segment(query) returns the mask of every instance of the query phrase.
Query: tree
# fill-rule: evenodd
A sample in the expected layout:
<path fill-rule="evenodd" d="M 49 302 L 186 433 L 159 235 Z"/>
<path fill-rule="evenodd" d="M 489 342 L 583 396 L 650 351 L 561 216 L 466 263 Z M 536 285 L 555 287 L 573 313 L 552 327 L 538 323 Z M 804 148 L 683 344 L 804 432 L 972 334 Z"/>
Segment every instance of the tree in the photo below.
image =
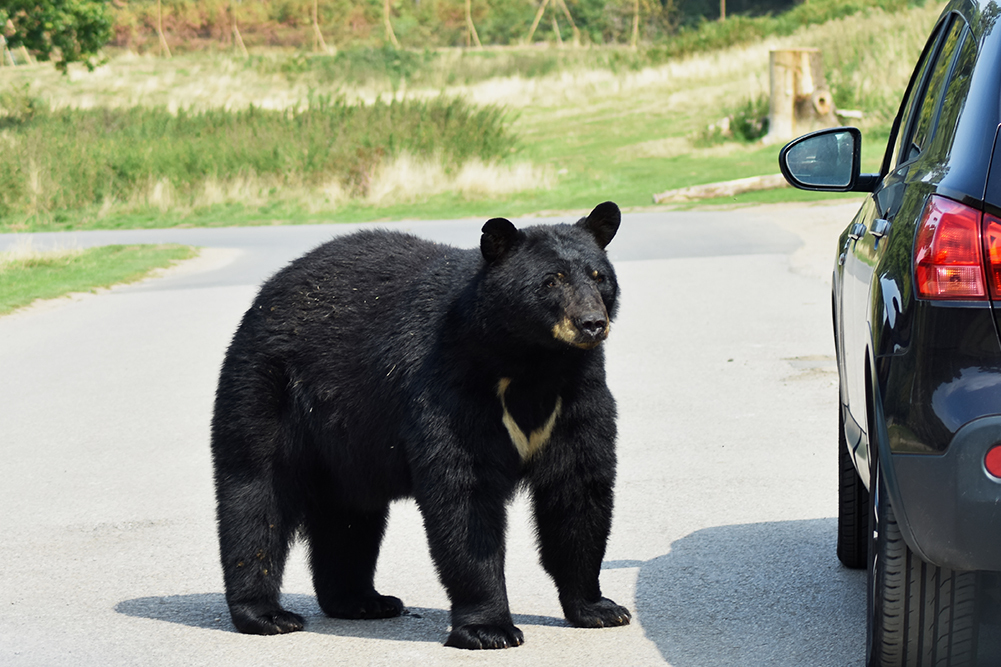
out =
<path fill-rule="evenodd" d="M 96 59 L 97 53 L 112 37 L 112 19 L 105 0 L 0 0 L 0 26 L 9 46 L 13 48 L 24 46 L 42 60 L 56 59 L 55 66 L 65 73 L 69 63 L 82 61 L 91 71 L 98 63 Z"/>

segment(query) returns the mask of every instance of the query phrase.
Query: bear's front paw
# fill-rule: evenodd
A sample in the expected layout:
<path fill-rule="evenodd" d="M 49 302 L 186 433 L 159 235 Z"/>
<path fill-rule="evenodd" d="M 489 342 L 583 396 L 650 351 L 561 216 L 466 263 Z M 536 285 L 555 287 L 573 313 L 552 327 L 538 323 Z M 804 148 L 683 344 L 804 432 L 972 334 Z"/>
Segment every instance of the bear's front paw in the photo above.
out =
<path fill-rule="evenodd" d="M 445 643 L 446 646 L 468 649 L 497 649 L 518 646 L 524 643 L 524 637 L 522 631 L 513 625 L 489 625 L 472 624 L 455 627 Z"/>
<path fill-rule="evenodd" d="M 627 609 L 606 598 L 602 598 L 595 603 L 581 602 L 567 605 L 564 609 L 566 618 L 575 626 L 592 628 L 622 626 L 630 623 L 631 615 Z"/>
<path fill-rule="evenodd" d="M 265 635 L 283 634 L 302 630 L 305 624 L 303 616 L 285 610 L 279 606 L 260 604 L 238 604 L 230 606 L 231 616 L 235 626 L 241 633 Z"/>
<path fill-rule="evenodd" d="M 382 619 L 395 617 L 401 615 L 403 611 L 403 603 L 399 598 L 374 594 L 373 595 L 354 598 L 342 598 L 334 600 L 320 600 L 320 606 L 326 615 L 333 618 L 348 619 Z"/>

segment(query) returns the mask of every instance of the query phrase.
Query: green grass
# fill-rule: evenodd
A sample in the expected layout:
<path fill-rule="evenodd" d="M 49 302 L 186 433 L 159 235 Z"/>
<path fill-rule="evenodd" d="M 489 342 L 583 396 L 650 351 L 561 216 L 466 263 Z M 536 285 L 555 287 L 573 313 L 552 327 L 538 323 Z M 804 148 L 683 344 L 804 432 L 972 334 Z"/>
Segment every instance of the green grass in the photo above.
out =
<path fill-rule="evenodd" d="M 273 224 L 303 224 L 323 222 L 360 222 L 414 219 L 487 218 L 497 216 L 515 217 L 589 210 L 602 201 L 613 200 L 626 210 L 653 207 L 652 194 L 664 191 L 699 184 L 778 172 L 777 147 L 757 148 L 740 148 L 728 157 L 704 157 L 685 155 L 668 158 L 623 159 L 616 165 L 590 164 L 583 167 L 593 175 L 585 179 L 576 176 L 552 190 L 532 190 L 502 197 L 468 200 L 459 195 L 446 193 L 430 197 L 419 203 L 402 203 L 377 206 L 351 201 L 332 212 L 311 212 L 291 202 L 279 202 L 266 209 L 235 204 L 221 205 L 173 218 L 152 215 L 143 217 L 133 215 L 103 221 L 100 228 L 127 228 L 160 227 L 167 225 L 217 226 Z M 708 205 L 723 203 L 770 203 L 784 201 L 815 201 L 856 196 L 799 191 L 790 188 L 741 195 L 735 199 L 718 200 L 708 199 L 700 203 Z M 884 146 L 877 141 L 863 144 L 863 168 L 868 171 L 877 171 Z M 672 206 L 687 208 L 690 204 Z"/>
<path fill-rule="evenodd" d="M 601 201 L 613 200 L 625 209 L 650 207 L 654 193 L 696 185 L 778 172 L 778 146 L 729 143 L 667 156 L 641 156 L 635 150 L 663 119 L 651 114 L 619 125 L 605 113 L 595 113 L 592 108 L 571 123 L 574 131 L 553 132 L 545 111 L 527 112 L 518 158 L 549 166 L 554 171 L 566 170 L 552 189 L 535 189 L 499 196 L 470 198 L 449 191 L 412 201 L 377 205 L 353 198 L 332 209 L 313 210 L 296 199 L 277 196 L 262 204 L 227 202 L 193 209 L 141 210 L 102 215 L 98 206 L 30 221 L 32 231 L 55 231 L 67 229 L 116 229 L 182 226 L 218 226 L 328 222 L 360 222 L 411 218 L 422 219 L 532 215 L 536 213 L 588 210 Z M 885 128 L 874 128 L 863 139 L 863 171 L 878 171 L 887 138 Z M 786 189 L 738 196 L 737 201 L 745 203 L 780 201 L 814 201 L 831 195 Z"/>
<path fill-rule="evenodd" d="M 492 106 L 475 108 L 462 100 L 441 98 L 361 105 L 314 95 L 305 107 L 281 111 L 253 108 L 232 112 L 220 109 L 172 114 L 163 108 L 85 109 L 65 108 L 53 111 L 9 93 L 0 106 L 11 110 L 0 122 L 6 140 L 5 159 L 0 162 L 0 219 L 37 218 L 40 224 L 60 222 L 68 213 L 117 201 L 122 208 L 169 208 L 171 203 L 190 208 L 214 184 L 246 180 L 278 197 L 280 189 L 334 187 L 355 197 L 365 197 L 373 176 L 384 160 L 404 153 L 441 162 L 446 170 L 455 169 L 472 159 L 492 161 L 509 154 L 514 141 L 507 129 L 504 111 Z"/>
<path fill-rule="evenodd" d="M 0 69 L 0 220 L 0 232 L 307 223 L 563 214 L 586 211 L 605 199 L 635 209 L 809 201 L 860 197 L 781 189 L 695 203 L 653 207 L 652 196 L 665 190 L 777 172 L 778 146 L 760 146 L 754 125 L 768 87 L 767 49 L 809 45 L 822 49 L 837 107 L 864 110 L 863 171 L 877 171 L 898 100 L 940 7 L 900 0 L 809 2 L 780 17 L 736 18 L 683 31 L 673 42 L 632 50 L 623 48 L 406 51 L 346 48 L 333 57 L 270 52 L 244 60 L 217 53 L 190 54 L 169 60 L 130 56 L 115 59 L 91 75 L 75 69 L 63 77 L 47 65 Z M 181 246 L 111 246 L 58 253 L 0 252 L 0 315 L 45 298 L 133 281 L 198 251 Z M 404 154 L 422 158 L 442 172 L 440 186 L 380 199 L 365 196 L 383 165 Z M 490 163 L 482 178 L 489 181 L 516 164 L 531 164 L 543 175 L 538 186 L 467 191 L 449 185 L 462 165 L 474 159 Z M 726 115 L 750 124 L 736 140 L 713 136 L 708 127 Z"/>
<path fill-rule="evenodd" d="M 92 75 L 79 71 L 62 78 L 41 67 L 3 68 L 0 82 L 19 90 L 28 80 L 45 105 L 13 100 L 0 136 L 8 156 L 6 178 L 0 178 L 0 199 L 8 201 L 0 231 L 236 225 L 494 216 L 585 210 L 608 198 L 627 208 L 651 207 L 653 194 L 676 188 L 777 172 L 778 145 L 765 147 L 752 141 L 701 141 L 709 125 L 728 115 L 752 120 L 768 90 L 768 49 L 809 45 L 821 48 L 838 106 L 864 110 L 863 132 L 867 169 L 875 170 L 885 145 L 887 129 L 914 62 L 940 9 L 931 5 L 892 12 L 874 8 L 816 25 L 806 21 L 789 36 L 652 65 L 651 48 L 530 49 L 401 53 L 393 70 L 384 61 L 391 53 L 326 57 L 272 54 L 241 60 L 218 54 L 191 54 L 171 60 L 132 56 L 116 59 Z M 310 120 L 301 132 L 305 105 L 329 94 L 346 117 L 364 108 L 416 107 L 437 100 L 466 100 L 440 116 L 455 121 L 453 134 L 434 128 L 430 141 L 413 143 L 414 124 L 388 132 L 376 122 L 359 123 L 382 139 L 358 143 L 330 139 L 340 130 L 330 120 Z M 383 177 L 378 168 L 404 153 L 416 153 L 439 165 L 440 184 L 422 189 L 389 189 L 390 197 L 367 197 L 364 190 Z M 482 189 L 452 187 L 464 157 L 489 156 Z M 498 172 L 526 164 L 538 169 L 539 178 L 508 188 L 490 188 Z M 739 201 L 807 200 L 825 196 L 786 190 L 740 197 Z M 364 86 L 353 89 L 337 78 L 336 62 L 348 63 Z M 21 150 L 49 142 L 57 147 L 43 160 Z M 44 125 L 15 127 L 16 118 L 47 115 Z M 324 166 L 338 160 L 347 167 L 336 176 Z M 98 157 L 81 158 L 83 143 Z M 401 171 L 398 182 L 412 178 Z"/>
<path fill-rule="evenodd" d="M 174 245 L 113 245 L 80 250 L 45 252 L 35 252 L 25 247 L 0 254 L 0 316 L 27 305 L 38 299 L 51 299 L 73 292 L 87 292 L 121 283 L 135 282 L 146 276 L 154 269 L 167 267 L 176 261 L 194 257 L 198 251 L 193 247 Z"/>

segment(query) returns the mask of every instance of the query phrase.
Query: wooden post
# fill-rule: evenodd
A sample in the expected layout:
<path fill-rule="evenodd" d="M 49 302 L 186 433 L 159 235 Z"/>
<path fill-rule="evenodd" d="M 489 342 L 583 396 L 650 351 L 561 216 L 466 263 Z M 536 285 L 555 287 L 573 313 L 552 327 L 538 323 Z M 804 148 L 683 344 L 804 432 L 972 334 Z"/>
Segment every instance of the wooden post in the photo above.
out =
<path fill-rule="evenodd" d="M 724 0 L 720 0 L 720 15 L 721 13 L 720 19 L 721 21 L 726 19 L 726 1 Z"/>
<path fill-rule="evenodd" d="M 528 35 L 525 41 L 529 44 L 532 44 L 532 39 L 542 17 L 544 12 L 550 1 L 551 0 L 543 0 L 539 7 Z"/>
<path fill-rule="evenodd" d="M 552 0 L 554 7 L 554 13 L 558 7 L 567 19 L 571 27 L 573 36 L 573 43 L 576 47 L 580 45 L 580 33 L 564 0 Z M 529 44 L 532 44 L 532 39 L 546 8 L 550 5 L 550 0 L 543 0 L 539 7 L 532 25 L 525 41 Z M 559 31 L 555 16 L 553 16 L 554 31 L 559 45 L 562 46 L 562 38 Z"/>
<path fill-rule="evenodd" d="M 162 55 L 165 53 L 168 58 L 172 57 L 169 47 L 165 39 L 162 28 L 162 4 L 161 0 L 157 0 L 157 32 L 159 40 L 159 47 Z"/>
<path fill-rule="evenodd" d="M 314 35 L 314 52 L 321 51 L 325 53 L 329 52 L 318 23 L 318 0 L 313 0 L 312 11 L 312 19 Z"/>
<path fill-rule="evenodd" d="M 638 43 L 639 21 L 639 15 L 640 11 L 639 0 L 634 0 L 634 11 L 631 41 L 630 45 L 633 50 L 637 49 Z"/>
<path fill-rule="evenodd" d="M 831 94 L 824 75 L 822 54 L 819 49 L 809 48 L 770 51 L 770 95 L 769 131 L 764 140 L 766 144 L 784 142 L 811 131 L 837 125 Z"/>
<path fill-rule="evenodd" d="M 466 36 L 466 46 L 470 48 L 474 43 L 477 48 L 482 48 L 482 46 L 472 19 L 471 12 L 471 0 L 466 0 L 465 5 L 467 31 Z"/>
<path fill-rule="evenodd" d="M 384 22 L 387 40 L 391 42 L 395 48 L 400 48 L 400 45 L 393 29 L 390 18 L 390 0 L 384 0 Z"/>
<path fill-rule="evenodd" d="M 232 25 L 234 40 L 234 42 L 240 50 L 242 54 L 245 58 L 249 57 L 249 53 L 242 39 L 242 36 L 238 28 L 237 22 L 234 20 Z"/>
<path fill-rule="evenodd" d="M 573 41 L 574 46 L 580 46 L 580 33 L 564 0 L 556 0 L 556 1 L 570 24 L 572 29 Z"/>
<path fill-rule="evenodd" d="M 249 54 L 242 39 L 242 36 L 238 28 L 237 15 L 232 3 L 230 3 L 229 8 L 233 40 L 234 44 L 238 47 L 245 58 L 249 57 Z"/>

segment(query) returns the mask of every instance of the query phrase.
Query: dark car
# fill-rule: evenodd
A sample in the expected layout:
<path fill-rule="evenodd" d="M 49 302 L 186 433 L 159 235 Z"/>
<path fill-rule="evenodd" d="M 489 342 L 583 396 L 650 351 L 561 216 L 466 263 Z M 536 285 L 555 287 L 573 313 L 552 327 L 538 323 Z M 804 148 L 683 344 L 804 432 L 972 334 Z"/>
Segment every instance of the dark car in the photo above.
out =
<path fill-rule="evenodd" d="M 860 174 L 861 133 L 855 128 L 832 128 L 800 137 L 783 148 L 778 161 L 788 182 L 806 190 L 869 192 L 857 215 L 838 240 L 832 285 L 834 330 L 840 385 L 840 489 L 837 557 L 849 568 L 869 568 L 867 665 L 1001 665 L 1001 375 L 1001 30 L 998 1 L 952 0 L 943 12 L 917 64 L 892 127 L 879 174 Z"/>

